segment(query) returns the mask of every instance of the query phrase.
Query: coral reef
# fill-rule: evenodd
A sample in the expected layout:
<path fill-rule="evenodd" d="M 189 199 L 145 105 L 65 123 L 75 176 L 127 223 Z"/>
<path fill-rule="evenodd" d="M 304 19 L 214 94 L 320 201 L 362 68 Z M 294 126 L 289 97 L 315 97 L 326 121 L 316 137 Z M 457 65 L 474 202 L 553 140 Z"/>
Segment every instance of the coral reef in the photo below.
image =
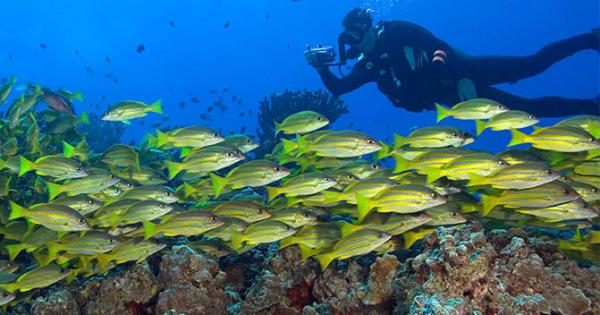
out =
<path fill-rule="evenodd" d="M 324 90 L 309 91 L 305 90 L 301 91 L 289 91 L 287 90 L 281 93 L 276 93 L 264 98 L 260 103 L 258 113 L 258 126 L 257 133 L 261 146 L 256 153 L 257 156 L 262 156 L 266 153 L 270 153 L 276 142 L 274 122 L 280 122 L 288 116 L 301 111 L 310 110 L 315 111 L 325 116 L 332 124 L 342 115 L 348 112 L 348 108 L 341 99 L 333 96 Z"/>
<path fill-rule="evenodd" d="M 368 256 L 332 265 L 322 273 L 314 260 L 303 261 L 297 246 L 290 246 L 280 251 L 272 250 L 267 246 L 253 250 L 241 256 L 221 259 L 220 263 L 185 246 L 175 246 L 161 256 L 155 256 L 149 263 L 131 264 L 126 268 L 118 268 L 107 277 L 96 277 L 78 284 L 51 287 L 46 293 L 21 304 L 13 310 L 14 314 L 281 314 L 574 314 L 600 314 L 600 269 L 596 266 L 584 268 L 565 258 L 546 236 L 536 237 L 519 228 L 485 231 L 481 225 L 464 225 L 446 228 L 441 227 L 424 239 L 421 254 L 401 262 L 395 255 L 386 254 L 375 259 Z"/>

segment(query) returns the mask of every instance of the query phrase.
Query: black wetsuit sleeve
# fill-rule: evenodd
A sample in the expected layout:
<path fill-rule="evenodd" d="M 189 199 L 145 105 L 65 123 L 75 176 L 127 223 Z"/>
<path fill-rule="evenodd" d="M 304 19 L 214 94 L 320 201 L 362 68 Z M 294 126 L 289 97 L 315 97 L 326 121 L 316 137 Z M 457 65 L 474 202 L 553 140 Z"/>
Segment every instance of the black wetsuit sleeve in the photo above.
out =
<path fill-rule="evenodd" d="M 338 96 L 352 91 L 367 83 L 376 80 L 366 66 L 366 61 L 360 61 L 354 66 L 349 74 L 339 78 L 334 74 L 333 74 L 329 68 L 325 68 L 317 69 L 322 81 L 332 95 Z"/>

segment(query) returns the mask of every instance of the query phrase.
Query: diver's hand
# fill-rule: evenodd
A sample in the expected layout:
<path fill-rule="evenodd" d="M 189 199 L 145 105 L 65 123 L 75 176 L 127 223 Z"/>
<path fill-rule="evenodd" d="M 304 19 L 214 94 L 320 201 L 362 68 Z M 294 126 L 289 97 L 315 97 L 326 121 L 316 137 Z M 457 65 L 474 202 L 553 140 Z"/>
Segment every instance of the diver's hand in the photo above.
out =
<path fill-rule="evenodd" d="M 317 58 L 317 52 L 308 48 L 304 51 L 304 57 L 307 64 L 316 69 L 322 69 L 324 66 L 319 62 L 319 58 Z"/>
<path fill-rule="evenodd" d="M 432 59 L 432 63 L 439 63 L 446 64 L 448 57 L 448 53 L 444 50 L 436 50 Z"/>

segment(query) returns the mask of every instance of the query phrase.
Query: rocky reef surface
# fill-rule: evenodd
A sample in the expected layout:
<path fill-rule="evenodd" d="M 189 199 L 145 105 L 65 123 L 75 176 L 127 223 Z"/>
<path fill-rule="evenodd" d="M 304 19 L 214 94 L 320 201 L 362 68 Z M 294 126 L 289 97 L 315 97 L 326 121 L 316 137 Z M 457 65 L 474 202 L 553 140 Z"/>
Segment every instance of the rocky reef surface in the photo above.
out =
<path fill-rule="evenodd" d="M 15 314 L 211 314 L 456 314 L 600 314 L 600 270 L 598 266 L 582 267 L 565 257 L 551 239 L 545 236 L 532 236 L 518 228 L 486 231 L 479 225 L 471 224 L 439 229 L 425 239 L 419 252 L 367 256 L 335 263 L 322 273 L 314 260 L 302 261 L 298 248 L 290 247 L 278 252 L 271 246 L 252 251 L 242 256 L 222 258 L 220 262 L 183 246 L 175 246 L 143 263 L 124 266 L 104 277 L 95 277 L 53 287 L 10 310 Z"/>

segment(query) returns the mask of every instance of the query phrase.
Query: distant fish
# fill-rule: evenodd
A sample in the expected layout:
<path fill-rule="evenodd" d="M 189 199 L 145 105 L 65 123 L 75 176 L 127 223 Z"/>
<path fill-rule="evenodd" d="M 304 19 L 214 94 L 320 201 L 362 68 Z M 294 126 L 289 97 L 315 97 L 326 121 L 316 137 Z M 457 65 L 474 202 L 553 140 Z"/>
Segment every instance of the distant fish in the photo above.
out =
<path fill-rule="evenodd" d="M 241 117 L 242 117 L 246 114 L 243 112 L 239 112 L 238 116 Z"/>
<path fill-rule="evenodd" d="M 237 103 L 238 105 L 242 103 L 244 101 L 240 98 L 238 98 Z"/>
<path fill-rule="evenodd" d="M 88 65 L 88 66 L 85 67 L 86 72 L 91 73 L 89 74 L 94 74 L 94 71 L 92 67 Z"/>
<path fill-rule="evenodd" d="M 102 95 L 101 100 L 104 101 L 106 100 L 107 96 L 106 95 Z"/>
<path fill-rule="evenodd" d="M 265 19 L 268 20 L 270 19 L 270 14 L 268 11 L 265 16 Z"/>
<path fill-rule="evenodd" d="M 41 49 L 46 49 L 47 47 L 48 46 L 44 43 L 40 43 L 39 46 Z"/>
<path fill-rule="evenodd" d="M 111 59 L 108 55 L 107 57 L 106 55 L 105 60 L 107 63 L 111 63 Z"/>
<path fill-rule="evenodd" d="M 227 20 L 224 24 L 224 28 L 226 28 L 226 29 L 230 27 L 230 22 L 228 21 Z"/>
<path fill-rule="evenodd" d="M 166 115 L 162 117 L 161 116 L 161 121 L 167 121 L 171 118 L 170 117 Z"/>
<path fill-rule="evenodd" d="M 243 125 L 240 129 L 240 133 L 244 133 L 246 131 L 246 127 L 244 126 Z"/>
<path fill-rule="evenodd" d="M 217 90 L 215 89 L 210 89 L 209 92 L 210 94 L 215 95 L 217 94 Z"/>
<path fill-rule="evenodd" d="M 207 112 L 211 112 L 213 110 L 213 106 L 210 106 L 207 108 Z"/>
<path fill-rule="evenodd" d="M 145 51 L 145 46 L 143 44 L 139 44 L 136 49 L 137 54 L 138 53 L 143 53 L 141 52 Z"/>
<path fill-rule="evenodd" d="M 200 100 L 199 99 L 195 97 L 191 97 L 190 100 L 192 103 L 200 103 Z"/>
<path fill-rule="evenodd" d="M 248 115 L 252 115 L 253 112 L 252 109 L 248 109 Z"/>
<path fill-rule="evenodd" d="M 232 97 L 232 101 L 234 102 L 238 99 L 237 98 L 234 94 Z"/>
<path fill-rule="evenodd" d="M 76 50 L 74 51 L 76 56 L 80 59 L 82 59 L 82 57 L 79 50 L 78 49 L 74 49 Z"/>
<path fill-rule="evenodd" d="M 179 107 L 181 108 L 185 108 L 186 104 L 184 101 L 180 101 L 182 102 L 179 102 Z"/>
<path fill-rule="evenodd" d="M 173 21 L 169 21 L 169 25 L 174 28 L 175 27 L 176 27 L 175 23 Z"/>
<path fill-rule="evenodd" d="M 12 54 L 10 53 L 8 53 L 8 60 L 11 61 L 12 61 L 13 57 L 12 59 Z"/>
<path fill-rule="evenodd" d="M 110 73 L 105 73 L 105 77 L 111 79 L 116 85 L 119 82 L 117 78 L 115 77 Z"/>
<path fill-rule="evenodd" d="M 208 114 L 204 113 L 200 114 L 200 116 L 201 120 L 208 121 L 212 121 L 212 120 Z"/>
<path fill-rule="evenodd" d="M 224 86 L 223 89 L 223 93 L 227 93 L 229 90 L 227 86 Z"/>

